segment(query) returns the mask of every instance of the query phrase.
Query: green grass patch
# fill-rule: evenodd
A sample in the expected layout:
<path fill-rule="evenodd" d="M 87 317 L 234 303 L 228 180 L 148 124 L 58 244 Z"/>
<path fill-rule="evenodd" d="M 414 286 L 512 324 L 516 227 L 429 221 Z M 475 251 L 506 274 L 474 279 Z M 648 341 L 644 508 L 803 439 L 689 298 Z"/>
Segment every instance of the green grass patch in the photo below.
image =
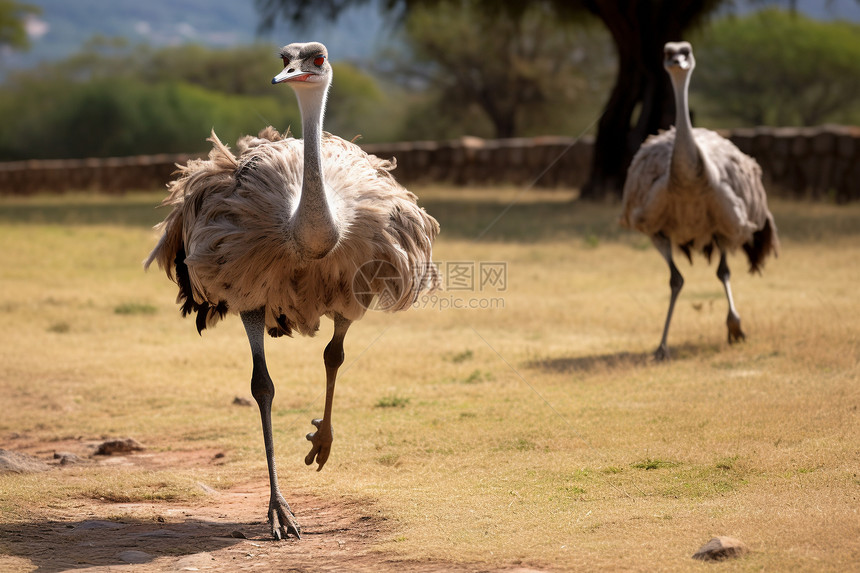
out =
<path fill-rule="evenodd" d="M 631 467 L 636 469 L 651 470 L 674 467 L 679 463 L 675 462 L 649 458 L 646 459 L 638 462 L 632 463 Z"/>
<path fill-rule="evenodd" d="M 114 308 L 114 313 L 120 315 L 154 315 L 157 311 L 157 307 L 151 304 L 131 302 L 132 303 L 125 303 L 118 305 Z"/>
<path fill-rule="evenodd" d="M 410 398 L 395 395 L 391 395 L 380 398 L 374 405 L 375 408 L 403 408 L 410 403 Z"/>

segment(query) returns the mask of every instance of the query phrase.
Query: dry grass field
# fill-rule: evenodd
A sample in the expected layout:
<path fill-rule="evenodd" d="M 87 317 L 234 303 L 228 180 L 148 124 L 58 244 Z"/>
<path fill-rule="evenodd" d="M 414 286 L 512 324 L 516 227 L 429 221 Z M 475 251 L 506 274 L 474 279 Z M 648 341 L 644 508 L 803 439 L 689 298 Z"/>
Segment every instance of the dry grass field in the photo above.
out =
<path fill-rule="evenodd" d="M 768 262 L 763 276 L 750 276 L 740 255 L 730 258 L 733 287 L 748 341 L 730 347 L 726 341 L 726 304 L 714 264 L 678 262 L 686 280 L 670 333 L 671 363 L 656 364 L 649 359 L 659 340 L 669 295 L 667 266 L 646 239 L 616 227 L 617 207 L 570 203 L 570 193 L 418 188 L 423 203 L 444 228 L 434 254 L 446 274 L 448 290 L 397 316 L 372 311 L 350 330 L 335 399 L 335 441 L 330 461 L 319 474 L 303 464 L 311 419 L 322 413 L 324 389 L 322 352 L 332 329 L 327 320 L 316 338 L 267 340 L 269 366 L 277 388 L 273 415 L 281 485 L 306 533 L 301 541 L 270 542 L 266 536 L 267 484 L 258 412 L 233 400 L 250 397 L 250 354 L 241 324 L 234 316 L 200 337 L 174 304 L 175 288 L 160 271 L 143 272 L 140 264 L 153 244 L 159 192 L 113 198 L 86 196 L 0 200 L 0 448 L 33 454 L 50 464 L 48 472 L 0 475 L 0 571 L 169 570 L 421 571 L 738 570 L 846 571 L 860 564 L 860 207 L 771 201 L 783 243 L 781 258 Z M 751 548 L 747 557 L 716 565 L 691 560 L 693 552 L 717 534 L 740 538 Z M 93 445 L 107 438 L 137 439 L 147 449 L 126 455 L 93 456 Z M 78 463 L 58 464 L 53 452 L 76 452 Z"/>

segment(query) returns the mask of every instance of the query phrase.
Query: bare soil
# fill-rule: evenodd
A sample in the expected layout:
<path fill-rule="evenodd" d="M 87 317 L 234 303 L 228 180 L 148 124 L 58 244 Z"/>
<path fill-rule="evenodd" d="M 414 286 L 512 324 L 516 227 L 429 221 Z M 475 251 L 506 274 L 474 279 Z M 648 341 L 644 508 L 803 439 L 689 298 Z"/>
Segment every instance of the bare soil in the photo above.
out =
<path fill-rule="evenodd" d="M 192 502 L 115 503 L 103 500 L 81 499 L 61 509 L 43 508 L 38 516 L 24 523 L 0 521 L 0 570 L 5 571 L 221 571 L 375 571 L 468 571 L 487 570 L 479 565 L 402 562 L 373 549 L 374 543 L 391 527 L 384 518 L 369 511 L 360 503 L 291 494 L 288 501 L 302 524 L 302 539 L 272 540 L 264 516 L 269 493 L 266 479 L 247 483 L 225 491 L 217 491 L 200 483 L 204 496 Z M 81 457 L 79 463 L 136 466 L 149 469 L 164 467 L 187 467 L 211 463 L 214 453 L 209 451 L 143 453 L 115 456 L 87 456 L 98 444 L 71 441 L 40 444 L 24 440 L 15 440 L 16 449 L 36 456 L 56 466 L 49 471 L 65 471 L 59 460 L 48 461 L 55 451 L 68 451 Z M 509 571 L 530 571 L 521 567 Z"/>

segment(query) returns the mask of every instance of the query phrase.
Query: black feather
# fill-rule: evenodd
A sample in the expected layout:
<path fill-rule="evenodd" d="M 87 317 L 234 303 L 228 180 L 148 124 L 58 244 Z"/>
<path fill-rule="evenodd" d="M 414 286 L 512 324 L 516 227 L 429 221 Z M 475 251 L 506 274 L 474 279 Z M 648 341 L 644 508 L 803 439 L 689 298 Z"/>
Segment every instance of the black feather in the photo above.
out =
<path fill-rule="evenodd" d="M 221 301 L 213 307 L 209 302 L 197 303 L 194 299 L 189 270 L 185 262 L 186 254 L 183 244 L 177 251 L 175 259 L 176 280 L 179 290 L 177 301 L 180 305 L 180 310 L 183 317 L 196 313 L 195 323 L 199 335 L 205 329 L 216 322 L 216 317 L 223 319 L 229 310 L 226 301 Z"/>
<path fill-rule="evenodd" d="M 772 217 L 768 216 L 762 229 L 754 232 L 752 240 L 742 245 L 750 264 L 749 273 L 761 272 L 766 256 L 772 252 L 776 255 L 777 249 L 777 242 L 775 228 Z"/>
<path fill-rule="evenodd" d="M 293 325 L 287 319 L 286 315 L 282 314 L 276 317 L 277 327 L 269 328 L 268 333 L 271 337 L 275 338 L 283 336 L 292 336 Z"/>
<path fill-rule="evenodd" d="M 186 254 L 183 244 L 177 251 L 175 259 L 176 281 L 179 288 L 179 293 L 177 297 L 177 302 L 181 304 L 180 310 L 183 318 L 197 310 L 198 306 L 194 301 L 193 292 L 188 268 L 185 262 Z"/>
<path fill-rule="evenodd" d="M 686 256 L 690 264 L 692 264 L 692 259 L 691 248 L 693 244 L 693 240 L 686 243 L 678 246 L 679 250 Z"/>
<path fill-rule="evenodd" d="M 702 248 L 702 251 L 706 258 L 708 262 L 708 264 L 710 264 L 714 247 L 714 243 L 712 242 L 707 244 Z"/>
<path fill-rule="evenodd" d="M 198 306 L 196 321 L 196 326 L 198 334 L 202 335 L 202 331 L 206 328 L 207 324 L 207 316 L 209 312 L 210 303 L 204 302 Z"/>

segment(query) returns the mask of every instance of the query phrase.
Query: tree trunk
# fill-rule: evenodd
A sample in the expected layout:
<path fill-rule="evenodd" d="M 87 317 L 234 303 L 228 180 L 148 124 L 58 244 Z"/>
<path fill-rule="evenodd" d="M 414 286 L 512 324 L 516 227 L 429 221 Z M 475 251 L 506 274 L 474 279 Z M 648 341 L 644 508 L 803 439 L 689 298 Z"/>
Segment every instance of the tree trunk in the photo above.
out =
<path fill-rule="evenodd" d="M 670 126 L 674 117 L 674 105 L 669 79 L 663 68 L 663 47 L 666 42 L 682 40 L 683 32 L 695 21 L 719 3 L 712 0 L 630 0 L 615 2 L 588 0 L 584 5 L 603 21 L 613 38 L 618 53 L 619 65 L 616 81 L 599 123 L 590 176 L 580 193 L 583 199 L 600 200 L 620 197 L 628 167 L 634 154 L 647 136 Z M 638 117 L 633 117 L 639 107 Z"/>

